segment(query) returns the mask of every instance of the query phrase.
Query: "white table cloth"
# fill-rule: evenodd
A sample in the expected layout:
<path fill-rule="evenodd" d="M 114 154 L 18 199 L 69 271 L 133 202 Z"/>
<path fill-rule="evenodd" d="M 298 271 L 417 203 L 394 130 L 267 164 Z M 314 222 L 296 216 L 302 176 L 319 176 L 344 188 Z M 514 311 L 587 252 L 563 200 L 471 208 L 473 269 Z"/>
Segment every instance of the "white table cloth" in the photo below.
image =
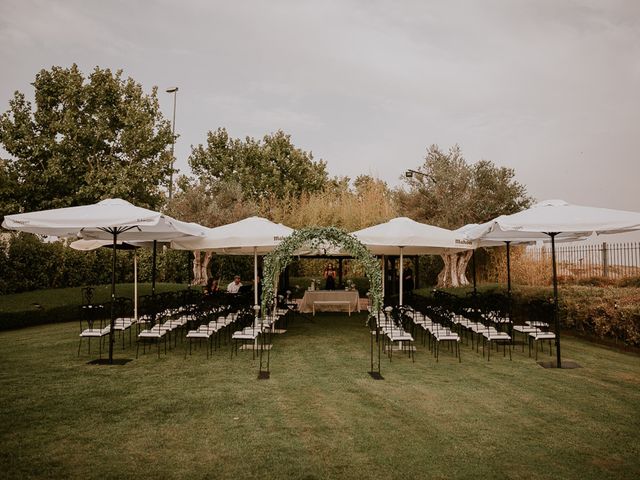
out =
<path fill-rule="evenodd" d="M 312 291 L 306 290 L 299 307 L 301 312 L 310 314 L 313 310 L 313 301 L 320 301 L 325 302 L 328 301 L 350 301 L 351 312 L 360 312 L 358 291 L 332 290 L 316 290 Z M 318 311 L 345 312 L 345 305 L 337 304 L 333 305 L 329 304 L 317 304 L 315 310 Z"/>

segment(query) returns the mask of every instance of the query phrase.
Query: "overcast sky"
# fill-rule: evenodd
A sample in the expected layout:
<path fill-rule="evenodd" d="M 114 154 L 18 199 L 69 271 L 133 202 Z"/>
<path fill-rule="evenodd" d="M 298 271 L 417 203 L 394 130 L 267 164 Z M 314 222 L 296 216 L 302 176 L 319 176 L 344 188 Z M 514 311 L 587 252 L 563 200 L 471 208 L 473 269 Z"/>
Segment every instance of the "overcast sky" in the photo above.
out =
<path fill-rule="evenodd" d="M 15 89 L 31 93 L 30 83 L 40 69 L 77 63 L 86 74 L 95 66 L 119 69 L 142 84 L 147 91 L 157 84 L 164 115 L 172 117 L 172 97 L 163 90 L 178 85 L 176 165 L 186 172 L 190 146 L 205 142 L 207 131 L 225 126 L 234 137 L 259 136 L 280 129 L 291 134 L 294 144 L 327 161 L 329 174 L 351 176 L 369 172 L 396 186 L 404 169 L 421 166 L 428 145 L 460 145 L 468 161 L 487 159 L 516 170 L 516 176 L 536 199 L 563 198 L 573 203 L 640 211 L 640 1 L 589 0 L 489 1 L 221 1 L 108 1 L 0 0 L 0 109 L 4 112 Z"/>

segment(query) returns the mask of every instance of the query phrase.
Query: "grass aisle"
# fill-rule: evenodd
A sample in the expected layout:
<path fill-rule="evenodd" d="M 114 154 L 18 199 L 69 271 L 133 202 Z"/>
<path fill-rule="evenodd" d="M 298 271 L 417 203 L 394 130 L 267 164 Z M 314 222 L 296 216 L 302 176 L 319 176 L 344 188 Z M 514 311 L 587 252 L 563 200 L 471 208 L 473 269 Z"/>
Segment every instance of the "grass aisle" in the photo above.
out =
<path fill-rule="evenodd" d="M 400 354 L 382 362 L 384 382 L 369 378 L 369 339 L 363 316 L 319 315 L 314 322 L 298 317 L 290 324 L 288 333 L 275 337 L 271 380 L 256 381 L 258 364 L 247 351 L 232 359 L 226 346 L 207 361 L 203 349 L 184 359 L 183 345 L 158 359 L 154 351 L 123 366 L 89 366 L 85 347 L 77 359 L 77 323 L 50 325 L 0 333 L 0 465 L 4 478 L 150 478 L 480 478 L 638 478 L 640 474 L 640 358 L 569 338 L 564 341 L 565 358 L 579 362 L 584 368 L 564 371 L 544 370 L 516 348 L 512 362 L 497 354 L 489 363 L 469 347 L 462 347 L 462 365 L 446 352 L 438 365 L 425 347 L 419 346 L 415 364 Z M 115 350 L 118 357 L 135 358 L 135 346 Z"/>

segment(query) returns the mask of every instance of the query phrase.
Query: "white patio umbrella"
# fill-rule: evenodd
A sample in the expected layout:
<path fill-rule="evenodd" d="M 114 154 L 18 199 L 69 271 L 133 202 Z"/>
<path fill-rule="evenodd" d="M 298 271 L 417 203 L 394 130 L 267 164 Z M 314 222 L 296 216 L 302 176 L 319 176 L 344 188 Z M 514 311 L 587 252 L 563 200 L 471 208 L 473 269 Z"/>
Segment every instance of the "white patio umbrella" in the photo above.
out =
<path fill-rule="evenodd" d="M 123 199 L 107 199 L 95 204 L 40 211 L 6 216 L 2 224 L 4 228 L 42 235 L 100 240 L 111 240 L 113 247 L 113 263 L 111 296 L 112 300 L 109 354 L 109 362 L 113 363 L 114 319 L 116 245 L 118 240 L 127 241 L 154 241 L 154 259 L 156 241 L 168 241 L 193 236 L 203 236 L 205 228 L 197 224 L 181 222 L 161 213 L 135 206 Z"/>
<path fill-rule="evenodd" d="M 363 229 L 352 233 L 357 238 L 375 255 L 400 255 L 400 270 L 402 278 L 403 254 L 418 255 L 452 253 L 473 248 L 470 241 L 450 230 L 417 222 L 405 217 L 399 217 L 384 223 Z M 399 288 L 399 304 L 403 305 L 403 283 L 401 277 Z"/>
<path fill-rule="evenodd" d="M 530 244 L 542 241 L 550 241 L 549 237 L 540 237 L 538 233 L 522 232 L 510 232 L 510 235 L 493 232 L 493 236 L 489 237 L 481 237 L 492 227 L 494 220 L 480 224 L 468 224 L 453 231 L 471 241 L 475 249 L 483 247 L 489 247 L 506 246 L 507 274 L 507 289 L 510 295 L 511 289 L 510 252 L 510 246 L 513 244 Z M 575 241 L 585 239 L 584 235 L 565 232 L 562 236 L 555 241 Z M 475 289 L 475 262 L 474 264 L 474 291 Z"/>
<path fill-rule="evenodd" d="M 609 234 L 640 230 L 640 213 L 594 207 L 572 205 L 562 200 L 546 200 L 518 213 L 506 216 L 501 216 L 487 223 L 480 229 L 474 233 L 475 239 L 489 241 L 495 240 L 504 241 L 509 240 L 514 241 L 530 238 L 541 240 L 551 240 L 554 299 L 554 312 L 556 344 L 557 367 L 561 369 L 560 331 L 559 326 L 557 277 L 555 247 L 556 240 L 569 240 L 594 234 Z"/>
<path fill-rule="evenodd" d="M 182 249 L 212 251 L 217 254 L 232 255 L 254 255 L 254 305 L 259 305 L 258 292 L 258 255 L 264 255 L 274 250 L 282 240 L 293 233 L 293 229 L 284 225 L 273 222 L 265 218 L 254 216 L 230 224 L 208 229 L 203 237 L 174 240 L 171 248 Z"/>

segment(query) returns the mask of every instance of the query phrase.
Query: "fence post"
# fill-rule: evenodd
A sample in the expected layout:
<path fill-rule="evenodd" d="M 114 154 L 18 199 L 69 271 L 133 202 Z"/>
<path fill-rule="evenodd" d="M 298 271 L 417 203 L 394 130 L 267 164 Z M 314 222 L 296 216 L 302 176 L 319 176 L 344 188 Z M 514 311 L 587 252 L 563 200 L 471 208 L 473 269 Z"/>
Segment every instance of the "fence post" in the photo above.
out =
<path fill-rule="evenodd" d="M 608 277 L 608 254 L 607 243 L 603 241 L 602 246 L 602 265 L 603 277 Z"/>

